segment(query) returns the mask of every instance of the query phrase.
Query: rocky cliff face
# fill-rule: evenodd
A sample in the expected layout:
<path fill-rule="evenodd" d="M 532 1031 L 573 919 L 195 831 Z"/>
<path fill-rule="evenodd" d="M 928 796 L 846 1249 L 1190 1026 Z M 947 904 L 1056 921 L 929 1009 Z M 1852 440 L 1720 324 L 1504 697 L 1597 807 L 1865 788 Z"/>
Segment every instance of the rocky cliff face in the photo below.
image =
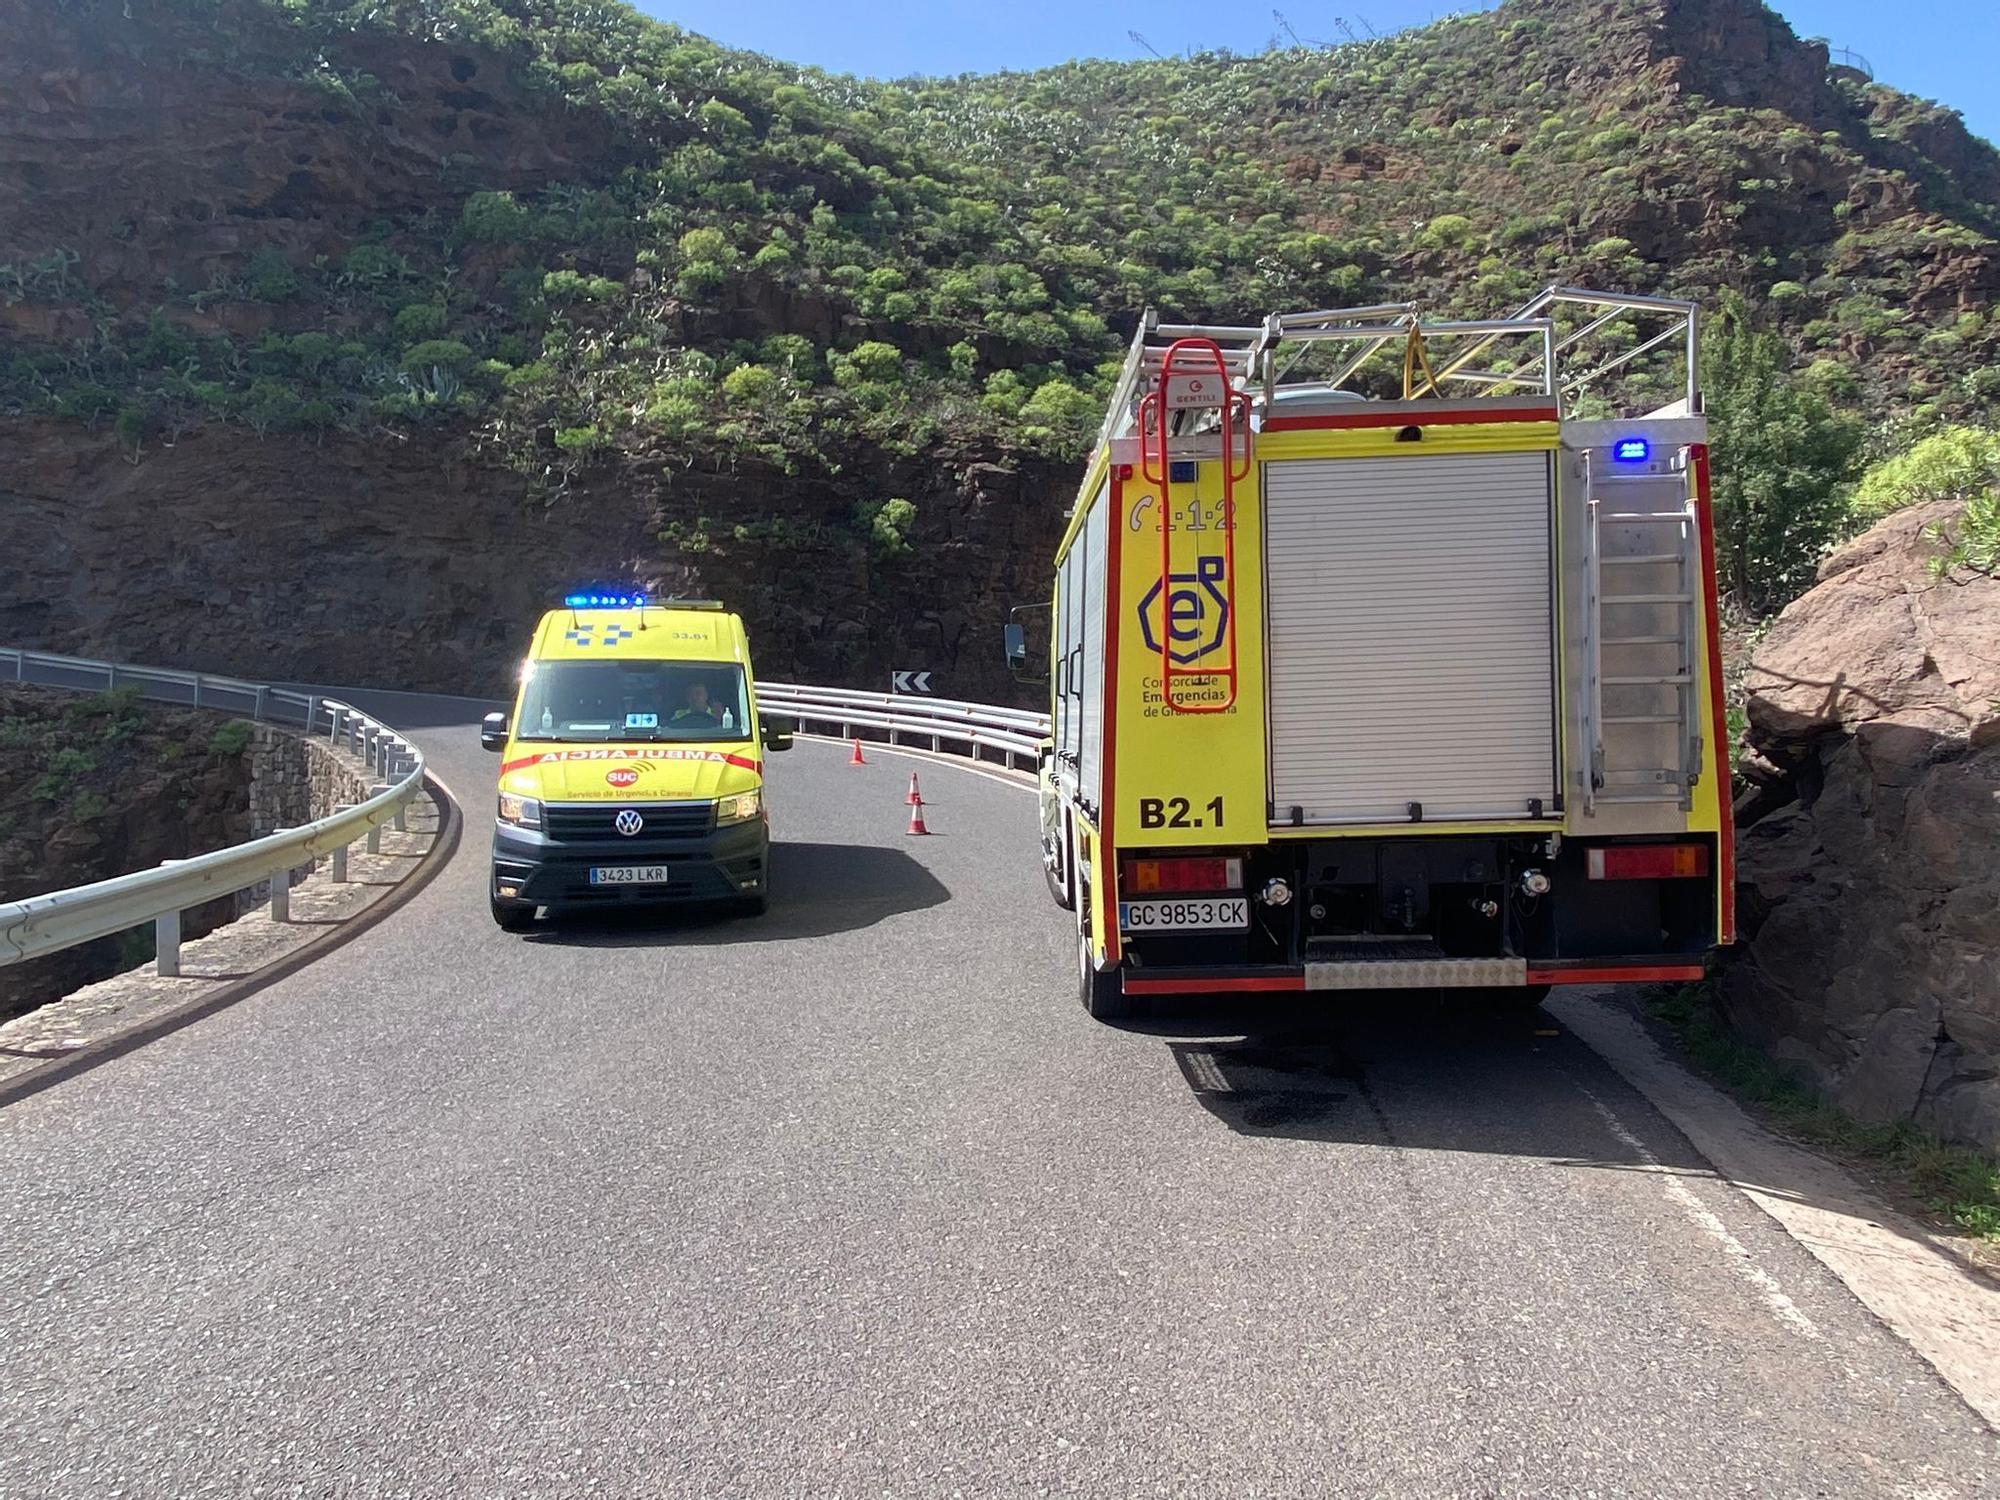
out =
<path fill-rule="evenodd" d="M 121 697 L 81 698 L 72 693 L 0 686 L 0 901 L 10 901 L 111 877 L 240 842 L 252 834 L 249 736 L 216 738 L 225 719 L 213 714 L 140 706 Z M 152 951 L 144 938 L 107 939 L 0 970 L 0 1020 L 128 967 Z M 195 936 L 236 913 L 231 899 L 188 913 L 185 931 Z"/>
<path fill-rule="evenodd" d="M 776 473 L 690 474 L 637 466 L 576 487 L 554 508 L 527 500 L 519 476 L 480 463 L 460 445 L 269 436 L 206 428 L 134 463 L 113 435 L 52 423 L 22 423 L 18 441 L 0 446 L 0 509 L 12 533 L 41 539 L 12 556 L 0 602 L 0 638 L 80 654 L 329 685 L 380 685 L 472 695 L 504 695 L 531 625 L 563 590 L 580 582 L 634 580 L 663 591 L 721 597 L 747 616 L 762 676 L 887 686 L 891 669 L 930 668 L 942 694 L 1004 700 L 1022 693 L 1002 664 L 1000 627 L 1011 604 L 1045 600 L 1066 475 L 1052 464 L 1005 467 L 948 451 L 844 480 L 798 481 Z M 891 554 L 854 526 L 854 507 L 890 495 L 916 502 L 905 550 Z"/>
<path fill-rule="evenodd" d="M 1722 1003 L 1733 1024 L 1780 1060 L 1802 1070 L 1839 1103 L 1867 1120 L 1914 1119 L 1951 1139 L 2000 1148 L 2000 580 L 1967 571 L 1934 578 L 1928 564 L 1941 550 L 1925 528 L 1950 523 L 1959 507 L 1948 501 L 1897 514 L 1827 561 L 1817 586 L 1787 609 L 1758 650 L 1747 683 L 1754 756 L 1738 811 L 1744 948 L 1723 976 Z"/>

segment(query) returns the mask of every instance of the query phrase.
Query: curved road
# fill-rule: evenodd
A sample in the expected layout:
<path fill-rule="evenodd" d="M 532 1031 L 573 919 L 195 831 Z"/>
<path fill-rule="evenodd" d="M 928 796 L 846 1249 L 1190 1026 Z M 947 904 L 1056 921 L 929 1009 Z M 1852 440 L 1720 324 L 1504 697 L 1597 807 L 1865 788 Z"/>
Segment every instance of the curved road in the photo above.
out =
<path fill-rule="evenodd" d="M 908 759 L 850 769 L 843 750 L 806 743 L 773 763 L 779 892 L 768 918 L 498 933 L 482 904 L 492 760 L 476 749 L 476 703 L 356 695 L 418 737 L 467 810 L 465 844 L 438 881 L 370 934 L 245 1003 L 0 1111 L 7 1203 L 0 1234 L 0 1495 L 1715 1495 L 1963 1495 L 1987 1492 L 1993 1436 L 1929 1371 L 1586 1048 L 1545 1021 L 1478 1024 L 1377 1013 L 1310 1027 L 1303 1012 L 1211 1013 L 1120 1031 L 1091 1024 L 1075 1002 L 1070 930 L 1042 893 L 1029 794 L 964 771 L 924 765 L 933 839 L 903 836 Z"/>

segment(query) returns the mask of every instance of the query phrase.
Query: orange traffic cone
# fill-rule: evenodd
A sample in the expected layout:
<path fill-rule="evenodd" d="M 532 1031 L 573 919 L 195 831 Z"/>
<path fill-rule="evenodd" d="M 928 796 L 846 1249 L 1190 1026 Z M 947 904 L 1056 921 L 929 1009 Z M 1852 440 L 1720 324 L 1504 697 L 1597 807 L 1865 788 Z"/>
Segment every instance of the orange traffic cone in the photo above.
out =
<path fill-rule="evenodd" d="M 913 806 L 922 806 L 922 800 L 919 789 L 917 773 L 913 771 L 910 780 L 910 785 L 906 799 L 907 804 Z"/>
<path fill-rule="evenodd" d="M 852 740 L 852 752 L 849 764 L 854 766 L 867 765 L 862 753 L 861 742 L 857 736 Z"/>
<path fill-rule="evenodd" d="M 909 826 L 906 831 L 908 835 L 917 836 L 929 836 L 929 831 L 925 825 L 923 817 L 923 804 L 919 801 L 911 804 Z"/>

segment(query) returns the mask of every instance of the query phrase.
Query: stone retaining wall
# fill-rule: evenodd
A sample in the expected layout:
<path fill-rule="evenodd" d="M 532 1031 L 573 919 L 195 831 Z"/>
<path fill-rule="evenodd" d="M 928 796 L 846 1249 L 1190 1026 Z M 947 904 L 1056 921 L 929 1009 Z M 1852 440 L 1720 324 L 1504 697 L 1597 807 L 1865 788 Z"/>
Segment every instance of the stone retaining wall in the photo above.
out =
<path fill-rule="evenodd" d="M 256 837 L 326 817 L 341 806 L 364 801 L 379 782 L 363 762 L 326 738 L 272 725 L 258 725 L 248 752 L 251 768 L 249 814 Z"/>

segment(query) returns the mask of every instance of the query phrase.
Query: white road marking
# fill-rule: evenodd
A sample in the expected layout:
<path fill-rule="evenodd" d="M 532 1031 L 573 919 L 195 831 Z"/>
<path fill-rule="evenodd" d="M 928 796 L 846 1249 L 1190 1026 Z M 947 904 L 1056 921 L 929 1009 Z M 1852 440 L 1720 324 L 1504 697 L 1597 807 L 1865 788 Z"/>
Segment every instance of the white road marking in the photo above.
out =
<path fill-rule="evenodd" d="M 1597 1095 L 1578 1085 L 1616 1138 L 1654 1171 L 1665 1192 L 1704 1232 L 1721 1245 L 1740 1274 L 1758 1290 L 1775 1316 L 1807 1339 L 1818 1340 L 1817 1326 L 1795 1305 L 1772 1275 L 1756 1262 L 1749 1251 L 1721 1219 L 1704 1205 L 1680 1175 L 1667 1168 Z"/>

